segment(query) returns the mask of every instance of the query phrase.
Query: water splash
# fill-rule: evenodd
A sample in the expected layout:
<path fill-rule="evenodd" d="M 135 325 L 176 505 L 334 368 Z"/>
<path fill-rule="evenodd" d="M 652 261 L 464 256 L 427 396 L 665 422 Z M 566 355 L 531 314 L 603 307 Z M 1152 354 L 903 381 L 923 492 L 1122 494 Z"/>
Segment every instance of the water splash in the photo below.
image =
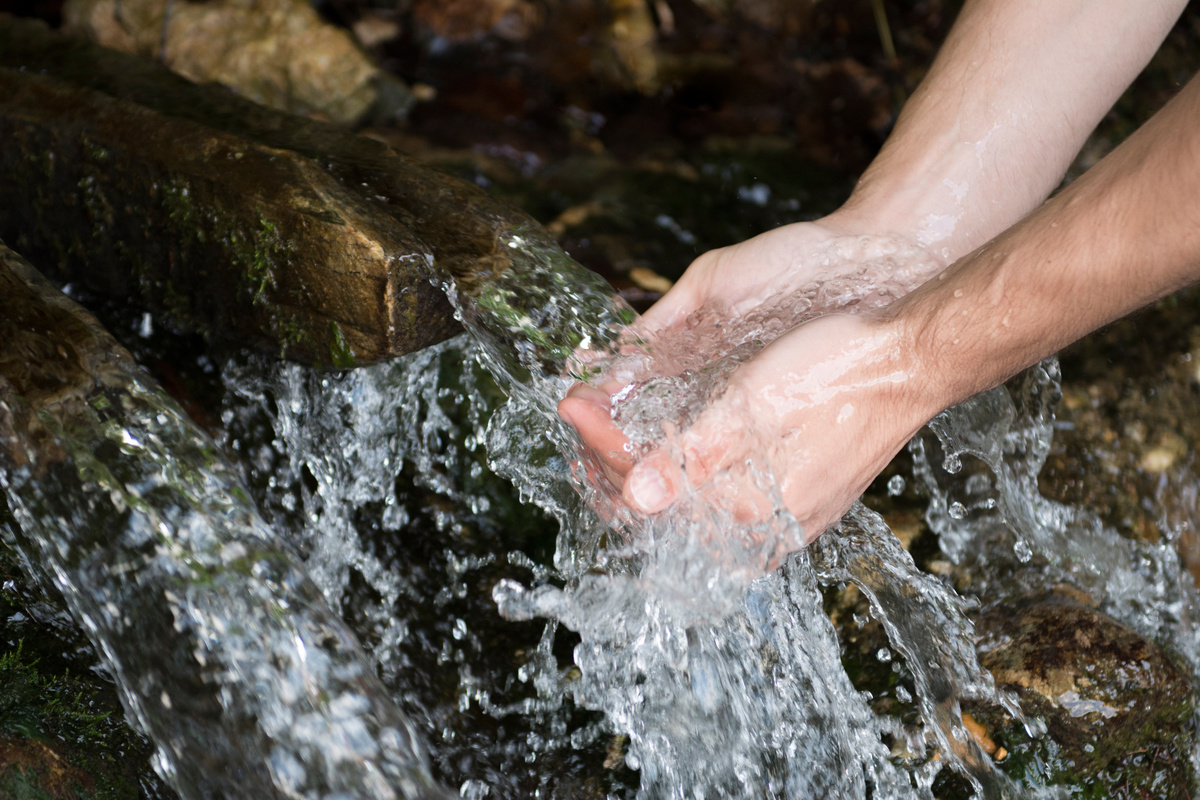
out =
<path fill-rule="evenodd" d="M 549 488 L 567 481 L 566 471 L 548 472 L 530 452 L 548 439 L 581 462 L 588 456 L 552 411 L 564 388 L 563 369 L 583 341 L 604 343 L 602 370 L 642 384 L 621 399 L 614 415 L 637 442 L 661 438 L 663 420 L 685 418 L 710 400 L 733 369 L 791 326 L 824 312 L 881 304 L 905 287 L 885 284 L 891 263 L 879 263 L 856 274 L 830 296 L 819 287 L 806 287 L 775 311 L 738 326 L 714 315 L 699 315 L 679 340 L 628 341 L 609 324 L 562 338 L 546 330 L 540 352 L 556 354 L 557 361 L 497 355 L 503 348 L 470 292 L 451 292 L 471 332 L 484 344 L 487 364 L 514 396 L 493 419 L 493 466 L 558 517 L 563 528 L 555 563 L 565 585 L 527 586 L 502 580 L 492 592 L 503 614 L 510 619 L 551 618 L 578 632 L 582 638 L 573 655 L 582 677 L 569 687 L 545 680 L 546 691 L 569 691 L 577 703 L 604 711 L 609 724 L 630 738 L 625 761 L 641 773 L 640 797 L 846 796 L 927 797 L 938 770 L 948 763 L 962 772 L 985 797 L 1017 797 L 1020 793 L 983 755 L 962 726 L 960 699 L 981 699 L 1020 713 L 1011 700 L 997 696 L 992 681 L 975 660 L 971 627 L 958 598 L 941 583 L 921 575 L 878 518 L 859 508 L 847 522 L 847 536 L 828 536 L 820 549 L 794 554 L 779 572 L 767 569 L 801 537 L 764 465 L 749 464 L 745 476 L 720 476 L 718 480 L 751 481 L 776 502 L 776 514 L 751 525 L 693 497 L 655 519 L 634 518 L 612 502 L 612 490 L 589 483 L 578 488 L 619 527 L 614 531 Z M 915 731 L 874 713 L 841 668 L 838 640 L 820 603 L 820 581 L 852 581 L 866 592 L 899 652 L 911 662 L 924 721 Z M 926 759 L 918 766 L 897 765 L 884 741 L 890 737 L 913 741 Z M 562 269 L 533 252 L 511 275 L 526 277 Z M 585 308 L 611 302 L 598 286 L 583 298 Z M 597 359 L 584 353 L 575 375 L 589 375 Z M 696 352 L 712 352 L 717 343 L 718 362 L 692 363 Z M 509 310 L 510 319 L 534 320 L 532 313 Z M 604 319 L 626 321 L 619 312 Z"/>
<path fill-rule="evenodd" d="M 931 798 L 938 773 L 954 768 L 984 797 L 1054 796 L 1054 791 L 1011 782 L 996 770 L 963 727 L 961 702 L 984 703 L 1020 716 L 976 661 L 968 607 L 946 584 L 921 572 L 876 515 L 857 506 L 834 533 L 769 570 L 800 530 L 784 511 L 749 526 L 693 498 L 677 514 L 647 520 L 620 513 L 606 490 L 570 470 L 587 456 L 554 407 L 575 374 L 586 378 L 602 357 L 648 387 L 668 360 L 677 384 L 661 403 L 647 390 L 624 398 L 617 416 L 646 442 L 662 434 L 662 419 L 703 408 L 731 369 L 805 314 L 885 302 L 903 288 L 884 281 L 892 265 L 881 260 L 825 296 L 811 286 L 792 298 L 795 318 L 766 317 L 736 331 L 715 315 L 697 317 L 684 342 L 622 339 L 632 312 L 611 300 L 608 288 L 554 253 L 511 241 L 514 257 L 504 273 L 449 288 L 476 343 L 459 340 L 392 363 L 336 376 L 254 360 L 226 367 L 228 445 L 244 455 L 250 487 L 267 523 L 244 502 L 239 475 L 158 395 L 134 393 L 120 425 L 96 409 L 97 436 L 55 433 L 74 459 L 50 478 L 21 467 L 6 473 L 25 552 L 63 586 L 121 681 L 131 712 L 159 743 L 162 767 L 193 796 L 288 791 L 304 796 L 434 793 L 410 728 L 385 696 L 404 704 L 431 744 L 440 771 L 468 797 L 567 796 L 571 786 L 516 781 L 512 773 L 587 750 L 637 770 L 638 798 L 763 797 Z M 914 443 L 918 479 L 931 495 L 930 523 L 955 561 L 980 565 L 976 592 L 1010 592 L 1065 579 L 1096 592 L 1112 615 L 1150 636 L 1176 638 L 1195 672 L 1194 596 L 1168 546 L 1128 543 L 1085 514 L 1038 498 L 1035 479 L 1048 447 L 1055 375 L 1047 365 L 1010 396 L 992 392 L 938 418 L 931 437 Z M 821 601 L 824 588 L 858 586 L 890 638 L 886 656 L 912 676 L 915 715 L 905 719 L 877 712 L 843 668 L 841 643 Z M 494 469 L 560 525 L 552 556 L 537 537 L 512 535 L 530 515 L 495 485 Z M 388 540 L 417 536 L 416 514 L 426 514 L 433 541 L 414 551 Z M 767 496 L 778 498 L 768 467 L 751 463 L 743 476 Z M 494 599 L 508 624 L 460 613 L 461 606 Z M 693 356 L 714 342 L 725 348 L 714 379 Z M 372 654 L 364 659 L 338 616 L 351 619 Z M 522 643 L 497 642 L 501 626 L 521 630 Z M 1009 563 L 1043 565 L 1044 571 L 992 568 Z M 509 398 L 473 365 L 485 364 Z M 602 521 L 593 508 L 611 509 L 615 526 Z M 612 795 L 633 794 L 612 777 Z"/>
<path fill-rule="evenodd" d="M 91 639 L 117 683 L 129 715 L 157 744 L 157 768 L 184 797 L 412 798 L 438 796 L 413 729 L 388 698 L 352 634 L 330 609 L 291 551 L 258 517 L 235 471 L 216 452 L 211 441 L 136 368 L 116 366 L 104 384 L 61 421 L 48 412 L 36 412 L 10 392 L 0 406 L 14 438 L 0 480 L 13 521 L 4 527 L 6 542 L 20 550 L 30 570 L 51 580 Z"/>
<path fill-rule="evenodd" d="M 1181 563 L 1175 541 L 1170 536 L 1157 543 L 1132 540 L 1105 526 L 1095 513 L 1048 500 L 1039 493 L 1036 482 L 1052 443 L 1054 406 L 1060 397 L 1058 363 L 1051 359 L 1023 374 L 1013 385 L 986 392 L 942 413 L 928 425 L 935 437 L 918 438 L 911 444 L 916 472 L 930 497 L 927 518 L 947 556 L 979 576 L 974 591 L 999 596 L 1030 595 L 1063 582 L 1087 592 L 1104 612 L 1153 641 L 1166 643 L 1181 657 L 1196 678 L 1200 678 L 1200 632 L 1196 592 L 1190 575 Z"/>

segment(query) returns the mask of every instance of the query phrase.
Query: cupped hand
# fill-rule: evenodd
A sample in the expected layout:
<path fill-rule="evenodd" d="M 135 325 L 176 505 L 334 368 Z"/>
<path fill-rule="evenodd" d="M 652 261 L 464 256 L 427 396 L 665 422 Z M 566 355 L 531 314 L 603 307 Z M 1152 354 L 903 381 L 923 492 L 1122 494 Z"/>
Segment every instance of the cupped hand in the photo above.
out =
<path fill-rule="evenodd" d="M 719 302 L 732 316 L 753 308 L 773 297 L 821 278 L 823 268 L 818 259 L 809 256 L 836 238 L 852 234 L 853 230 L 829 217 L 820 221 L 785 225 L 734 245 L 709 251 L 698 257 L 669 291 L 645 313 L 639 325 L 647 330 L 664 329 L 680 323 L 689 315 L 704 306 Z"/>
<path fill-rule="evenodd" d="M 853 212 L 841 210 L 819 220 L 784 225 L 737 244 L 704 253 L 693 262 L 677 282 L 635 325 L 640 334 L 676 328 L 701 308 L 718 308 L 732 320 L 806 289 L 821 288 L 825 304 L 843 304 L 865 286 L 878 287 L 887 298 L 875 304 L 896 298 L 945 268 L 946 261 L 900 234 L 876 231 Z"/>
<path fill-rule="evenodd" d="M 922 369 L 903 325 L 895 320 L 877 321 L 865 315 L 830 315 L 805 323 L 780 337 L 734 371 L 725 389 L 684 431 L 679 431 L 637 459 L 610 414 L 610 392 L 578 384 L 559 405 L 559 411 L 597 455 L 628 506 L 647 515 L 660 512 L 684 496 L 711 486 L 715 477 L 739 471 L 749 460 L 765 461 L 773 474 L 785 506 L 803 527 L 808 542 L 836 522 L 907 441 L 936 410 L 937 401 L 928 397 Z M 748 486 L 742 496 L 717 498 L 713 502 L 732 502 L 739 517 L 764 514 L 762 494 Z"/>

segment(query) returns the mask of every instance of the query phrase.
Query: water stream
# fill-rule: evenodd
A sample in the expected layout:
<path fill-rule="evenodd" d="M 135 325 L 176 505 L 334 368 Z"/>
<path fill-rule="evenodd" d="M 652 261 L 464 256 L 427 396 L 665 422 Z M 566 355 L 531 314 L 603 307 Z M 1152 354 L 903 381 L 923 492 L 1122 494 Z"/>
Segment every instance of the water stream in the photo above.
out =
<path fill-rule="evenodd" d="M 964 702 L 1016 719 L 1034 739 L 1046 733 L 979 665 L 970 602 L 918 566 L 877 514 L 858 504 L 836 530 L 772 568 L 803 536 L 785 510 L 748 524 L 693 495 L 652 520 L 621 511 L 603 482 L 585 480 L 587 454 L 553 409 L 569 384 L 601 358 L 645 379 L 654 353 L 696 352 L 696 339 L 630 347 L 621 334 L 634 316 L 589 272 L 513 236 L 509 269 L 447 288 L 470 334 L 393 362 L 337 375 L 247 356 L 225 365 L 222 440 L 215 445 L 168 400 L 133 376 L 116 412 L 97 401 L 93 429 L 52 431 L 68 457 L 59 464 L 6 469 L 0 476 L 15 523 L 6 533 L 33 570 L 56 585 L 119 685 L 129 716 L 158 746 L 158 768 L 184 797 L 434 797 L 433 773 L 465 797 L 758 797 L 933 798 L 939 774 L 957 773 L 983 798 L 1071 796 L 1034 769 L 1019 783 L 998 768 L 963 724 Z M 928 520 L 949 560 L 973 570 L 976 597 L 1014 597 L 1066 583 L 1090 594 L 1105 612 L 1153 641 L 1168 641 L 1195 681 L 1200 672 L 1194 589 L 1169 540 L 1152 546 L 1122 538 L 1086 512 L 1041 499 L 1035 483 L 1051 439 L 1056 367 L 1046 363 L 1016 382 L 943 413 L 912 445 L 914 476 L 929 496 Z M 653 439 L 666 418 L 688 416 L 712 397 L 729 371 L 776 335 L 812 315 L 882 303 L 906 288 L 903 243 L 873 243 L 875 255 L 845 284 L 788 297 L 787 312 L 721 330 L 724 349 L 713 370 L 677 357 L 670 376 L 643 380 L 618 415 L 637 440 Z M 890 641 L 879 657 L 903 676 L 906 714 L 880 714 L 843 663 L 843 645 L 826 609 L 826 593 L 847 584 L 858 588 Z M 728 481 L 751 481 L 769 498 L 778 494 L 767 464 L 754 463 Z"/>

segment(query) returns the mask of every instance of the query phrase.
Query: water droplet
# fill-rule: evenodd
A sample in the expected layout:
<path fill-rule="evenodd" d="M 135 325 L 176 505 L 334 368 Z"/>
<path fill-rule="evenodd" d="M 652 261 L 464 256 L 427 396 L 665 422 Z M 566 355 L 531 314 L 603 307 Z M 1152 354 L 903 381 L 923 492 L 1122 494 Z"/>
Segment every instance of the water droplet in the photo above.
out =
<path fill-rule="evenodd" d="M 893 657 L 891 652 L 888 648 L 884 647 L 878 650 L 876 654 L 877 659 L 882 663 L 890 663 Z"/>
<path fill-rule="evenodd" d="M 887 489 L 889 496 L 898 496 L 904 491 L 906 483 L 902 475 L 895 475 L 890 478 L 887 484 Z"/>
<path fill-rule="evenodd" d="M 953 519 L 958 520 L 964 519 L 967 515 L 967 511 L 962 503 L 956 501 L 951 503 L 948 509 L 949 516 Z"/>
<path fill-rule="evenodd" d="M 1016 556 L 1021 563 L 1027 563 L 1033 558 L 1033 552 L 1028 542 L 1024 539 L 1019 538 L 1014 542 L 1013 549 Z"/>

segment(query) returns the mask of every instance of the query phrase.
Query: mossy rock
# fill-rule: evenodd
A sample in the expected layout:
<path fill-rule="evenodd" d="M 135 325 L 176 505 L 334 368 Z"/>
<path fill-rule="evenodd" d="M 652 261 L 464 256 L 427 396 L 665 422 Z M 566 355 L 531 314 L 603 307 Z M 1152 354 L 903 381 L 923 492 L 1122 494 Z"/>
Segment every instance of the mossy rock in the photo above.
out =
<path fill-rule="evenodd" d="M 1015 692 L 1027 719 L 1043 721 L 1047 735 L 1034 739 L 1013 719 L 1001 719 L 995 709 L 971 708 L 991 737 L 1008 751 L 1005 768 L 1011 774 L 1089 790 L 1080 796 L 1110 797 L 1122 785 L 1136 797 L 1188 797 L 1192 771 L 1185 756 L 1194 739 L 1191 720 L 1196 703 L 1190 679 L 1160 647 L 1065 591 L 1045 596 L 998 604 L 983 612 L 978 622 L 980 663 L 991 671 L 1000 689 Z"/>
<path fill-rule="evenodd" d="M 236 346 L 256 346 L 305 363 L 341 368 L 374 362 L 434 344 L 461 330 L 439 284 L 452 280 L 461 288 L 473 286 L 472 276 L 505 273 L 513 259 L 511 236 L 570 263 L 551 237 L 531 217 L 496 202 L 477 187 L 425 167 L 379 143 L 339 127 L 265 108 L 217 87 L 192 84 L 155 63 L 56 34 L 37 22 L 0 15 L 0 137 L 7 145 L 0 154 L 0 190 L 13 201 L 0 205 L 0 236 L 59 281 L 78 281 L 95 293 L 122 298 L 170 318 L 175 325 Z"/>

